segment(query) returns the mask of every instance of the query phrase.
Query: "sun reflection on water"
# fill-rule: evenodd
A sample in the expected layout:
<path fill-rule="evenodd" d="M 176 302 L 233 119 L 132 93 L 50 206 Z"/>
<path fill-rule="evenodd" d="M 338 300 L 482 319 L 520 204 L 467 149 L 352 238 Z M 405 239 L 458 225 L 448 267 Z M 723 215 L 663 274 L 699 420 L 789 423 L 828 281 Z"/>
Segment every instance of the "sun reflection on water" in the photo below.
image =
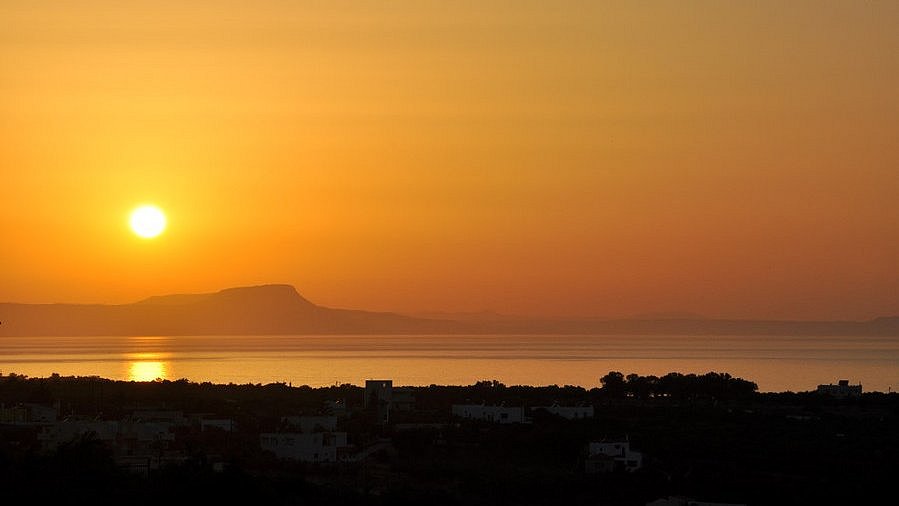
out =
<path fill-rule="evenodd" d="M 132 360 L 129 365 L 128 378 L 131 381 L 142 382 L 153 381 L 159 379 L 167 379 L 168 367 L 166 362 L 161 360 L 161 354 L 155 353 L 135 353 L 128 357 Z"/>

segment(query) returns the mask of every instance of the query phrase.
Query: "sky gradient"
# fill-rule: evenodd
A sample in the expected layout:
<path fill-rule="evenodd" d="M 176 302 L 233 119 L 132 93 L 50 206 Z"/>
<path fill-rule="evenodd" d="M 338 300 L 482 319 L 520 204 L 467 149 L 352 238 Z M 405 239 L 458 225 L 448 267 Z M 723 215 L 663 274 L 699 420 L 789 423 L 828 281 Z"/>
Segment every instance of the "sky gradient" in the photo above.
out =
<path fill-rule="evenodd" d="M 514 2 L 82 1 L 74 4 L 32 0 L 0 2 L 0 301 L 123 303 L 162 293 L 202 292 L 246 284 L 289 283 L 319 305 L 404 312 L 491 310 L 515 314 L 624 316 L 636 313 L 688 311 L 713 317 L 860 319 L 899 312 L 899 2 Z M 155 240 L 141 240 L 128 230 L 128 212 L 146 202 L 166 210 L 169 229 Z"/>

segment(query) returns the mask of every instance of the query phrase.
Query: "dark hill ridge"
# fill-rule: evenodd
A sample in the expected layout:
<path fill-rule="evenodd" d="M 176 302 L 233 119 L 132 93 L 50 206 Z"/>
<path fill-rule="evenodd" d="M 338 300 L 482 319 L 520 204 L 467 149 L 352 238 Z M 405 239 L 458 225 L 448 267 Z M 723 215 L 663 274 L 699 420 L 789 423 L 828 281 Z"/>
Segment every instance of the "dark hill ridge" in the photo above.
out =
<path fill-rule="evenodd" d="M 261 335 L 284 334 L 583 334 L 654 335 L 773 335 L 796 336 L 872 336 L 899 337 L 899 317 L 885 317 L 863 322 L 849 321 L 791 321 L 723 320 L 696 318 L 619 319 L 615 320 L 589 318 L 560 320 L 522 318 L 478 313 L 476 318 L 464 317 L 455 318 L 451 312 L 428 318 L 385 313 L 328 308 L 316 305 L 300 295 L 292 285 L 274 284 L 226 289 L 215 293 L 154 296 L 132 304 L 110 305 L 0 303 L 0 336 L 93 336 L 116 335 Z"/>
<path fill-rule="evenodd" d="M 163 335 L 245 335 L 367 333 L 436 333 L 453 331 L 452 322 L 418 319 L 392 314 L 327 308 L 315 305 L 304 298 L 291 285 L 263 285 L 226 289 L 215 293 L 156 296 L 132 304 L 116 305 L 43 304 L 0 304 L 0 335 L 38 336 Z"/>
<path fill-rule="evenodd" d="M 157 296 L 153 296 L 136 303 L 138 305 L 148 305 L 165 306 L 210 303 L 246 305 L 248 306 L 261 305 L 290 308 L 301 310 L 310 310 L 317 307 L 300 295 L 292 285 L 282 284 L 258 285 L 257 286 L 230 288 L 213 293 L 199 294 L 180 294 Z"/>

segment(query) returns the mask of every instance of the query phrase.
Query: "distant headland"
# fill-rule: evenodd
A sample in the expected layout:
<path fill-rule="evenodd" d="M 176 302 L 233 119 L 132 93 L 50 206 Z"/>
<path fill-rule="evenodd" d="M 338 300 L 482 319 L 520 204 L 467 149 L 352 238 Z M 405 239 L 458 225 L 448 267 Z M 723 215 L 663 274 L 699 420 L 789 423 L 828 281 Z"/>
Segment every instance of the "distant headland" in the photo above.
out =
<path fill-rule="evenodd" d="M 630 335 L 774 335 L 797 336 L 872 336 L 899 337 L 899 317 L 884 317 L 866 321 L 811 321 L 710 319 L 697 317 L 638 317 L 623 319 L 580 318 L 558 319 L 517 317 L 490 313 L 465 314 L 443 313 L 436 315 L 414 316 L 391 313 L 329 308 L 317 305 L 300 295 L 293 286 L 284 283 L 226 289 L 213 293 L 154 296 L 134 303 L 117 305 L 87 304 L 38 304 L 0 303 L 0 336 L 95 336 L 118 335 L 265 335 L 288 334 L 607 334 Z"/>

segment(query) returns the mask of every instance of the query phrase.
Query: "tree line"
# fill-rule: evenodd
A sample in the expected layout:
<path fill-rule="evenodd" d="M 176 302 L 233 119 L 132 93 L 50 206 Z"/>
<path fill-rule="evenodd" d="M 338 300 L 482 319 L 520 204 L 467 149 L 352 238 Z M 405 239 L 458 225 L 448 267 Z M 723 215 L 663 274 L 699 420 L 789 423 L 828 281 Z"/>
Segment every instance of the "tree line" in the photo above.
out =
<path fill-rule="evenodd" d="M 727 373 L 710 372 L 701 375 L 672 372 L 660 377 L 652 375 L 642 376 L 634 373 L 626 375 L 617 371 L 611 371 L 600 379 L 603 394 L 612 398 L 620 398 L 631 397 L 641 399 L 647 399 L 657 397 L 666 397 L 683 400 L 699 398 L 708 398 L 724 400 L 747 398 L 758 390 L 757 383 L 734 377 Z"/>

